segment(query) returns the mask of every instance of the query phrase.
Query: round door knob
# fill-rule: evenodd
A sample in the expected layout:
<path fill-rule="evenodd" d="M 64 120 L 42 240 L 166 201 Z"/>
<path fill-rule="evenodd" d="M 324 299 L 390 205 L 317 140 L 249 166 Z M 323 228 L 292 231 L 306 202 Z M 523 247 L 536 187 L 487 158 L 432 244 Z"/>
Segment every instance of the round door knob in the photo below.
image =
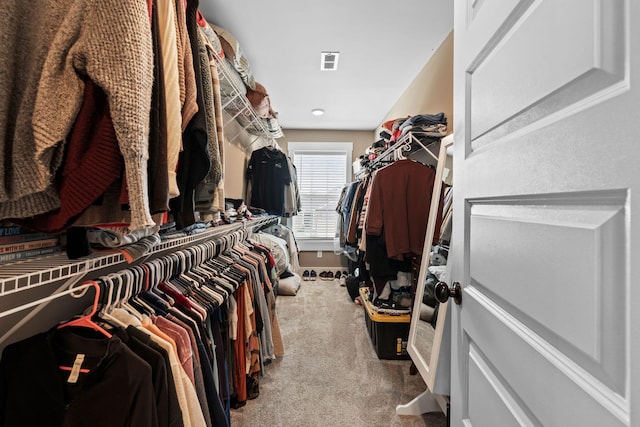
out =
<path fill-rule="evenodd" d="M 440 303 L 444 303 L 451 297 L 453 298 L 455 303 L 459 305 L 461 304 L 462 296 L 462 290 L 461 286 L 459 282 L 454 282 L 451 287 L 445 282 L 438 282 L 435 286 L 435 297 Z"/>

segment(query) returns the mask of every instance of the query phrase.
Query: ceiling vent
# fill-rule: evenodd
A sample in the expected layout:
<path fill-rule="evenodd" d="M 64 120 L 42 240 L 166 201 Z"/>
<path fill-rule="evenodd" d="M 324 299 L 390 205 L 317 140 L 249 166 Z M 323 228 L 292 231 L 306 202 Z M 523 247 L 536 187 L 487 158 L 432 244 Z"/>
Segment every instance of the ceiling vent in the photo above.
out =
<path fill-rule="evenodd" d="M 321 52 L 321 70 L 337 70 L 338 60 L 339 56 L 339 52 Z"/>

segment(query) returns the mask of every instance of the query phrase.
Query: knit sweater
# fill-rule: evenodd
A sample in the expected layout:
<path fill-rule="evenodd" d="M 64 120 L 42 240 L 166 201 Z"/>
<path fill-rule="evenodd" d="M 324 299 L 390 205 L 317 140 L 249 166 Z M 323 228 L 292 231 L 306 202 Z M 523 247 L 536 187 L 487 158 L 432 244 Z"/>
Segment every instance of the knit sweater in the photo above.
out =
<path fill-rule="evenodd" d="M 82 75 L 87 76 L 106 93 L 120 149 L 124 158 L 132 217 L 131 225 L 133 229 L 153 224 L 148 208 L 146 163 L 147 159 L 150 105 L 153 76 L 152 43 L 146 2 L 131 0 L 71 0 L 65 1 L 44 0 L 35 7 L 29 2 L 17 1 L 5 2 L 0 19 L 0 163 L 4 165 L 0 190 L 0 218 L 26 217 L 58 208 L 59 200 L 51 180 L 61 162 L 64 143 L 79 110 L 83 97 Z"/>
<path fill-rule="evenodd" d="M 182 111 L 182 132 L 186 129 L 187 124 L 198 110 L 197 98 L 197 86 L 196 84 L 192 50 L 186 23 L 186 2 L 183 0 L 175 1 L 176 15 L 175 13 L 178 62 L 178 72 L 180 91 L 180 99 Z"/>
<path fill-rule="evenodd" d="M 207 178 L 211 180 L 216 184 L 219 182 L 222 176 L 218 137 L 216 126 L 213 86 L 213 81 L 210 63 L 209 50 L 206 46 L 208 42 L 205 35 L 198 29 L 197 33 L 199 41 L 200 51 L 200 66 L 202 74 L 202 85 L 203 99 L 207 121 L 207 134 L 208 150 L 211 164 Z"/>
<path fill-rule="evenodd" d="M 207 212 L 224 211 L 224 184 L 222 179 L 224 171 L 224 141 L 222 111 L 222 103 L 220 91 L 220 83 L 216 61 L 213 56 L 218 54 L 212 44 L 212 38 L 218 38 L 205 20 L 203 28 L 199 20 L 199 35 L 202 39 L 207 51 L 202 54 L 207 63 L 202 65 L 209 68 L 203 71 L 203 76 L 208 75 L 210 79 L 210 83 L 203 78 L 203 87 L 205 87 L 205 101 L 211 103 L 211 111 L 207 111 L 207 122 L 209 129 L 208 137 L 210 146 L 209 151 L 211 159 L 211 167 L 209 173 L 196 189 L 195 209 L 199 212 L 202 218 Z M 207 99 L 206 86 L 210 86 L 211 100 Z M 210 145 L 217 144 L 217 146 Z"/>
<path fill-rule="evenodd" d="M 156 5 L 159 23 L 159 36 L 162 54 L 167 132 L 167 147 L 169 186 L 169 198 L 179 196 L 179 191 L 176 179 L 176 172 L 180 152 L 182 148 L 182 120 L 180 94 L 179 73 L 176 28 L 177 23 L 175 15 L 176 11 L 174 0 L 157 0 Z"/>
<path fill-rule="evenodd" d="M 68 138 L 64 164 L 60 168 L 56 179 L 61 207 L 53 211 L 23 219 L 13 219 L 18 223 L 39 231 L 50 233 L 58 233 L 64 231 L 122 175 L 123 163 L 107 103 L 106 95 L 90 80 L 86 80 L 82 106 Z"/>

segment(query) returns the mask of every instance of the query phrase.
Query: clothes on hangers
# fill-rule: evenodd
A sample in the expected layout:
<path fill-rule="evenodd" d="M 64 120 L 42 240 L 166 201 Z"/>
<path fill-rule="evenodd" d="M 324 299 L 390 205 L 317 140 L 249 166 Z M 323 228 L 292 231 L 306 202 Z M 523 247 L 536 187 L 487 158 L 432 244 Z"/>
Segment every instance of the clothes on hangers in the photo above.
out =
<path fill-rule="evenodd" d="M 435 177 L 434 170 L 414 160 L 404 159 L 378 170 L 372 182 L 365 220 L 366 248 L 366 260 L 378 295 L 381 293 L 387 280 L 394 278 L 397 272 L 410 272 L 412 267 L 412 260 L 422 255 Z M 437 219 L 435 236 L 439 235 L 442 207 L 440 202 Z"/>
<path fill-rule="evenodd" d="M 354 242 L 350 242 L 347 238 L 351 224 L 351 219 L 353 212 L 358 206 L 358 199 L 362 191 L 362 183 L 358 180 L 345 185 L 342 190 L 339 200 L 336 206 L 336 211 L 339 215 L 336 227 L 336 232 L 334 240 L 334 253 L 338 254 L 342 254 L 346 256 L 351 260 L 355 260 L 357 256 Z"/>
<path fill-rule="evenodd" d="M 284 204 L 285 216 L 288 217 L 296 215 L 301 211 L 301 199 L 299 191 L 297 175 L 297 171 L 296 167 L 289 157 L 287 155 L 287 162 L 289 166 L 290 173 L 291 179 L 291 183 L 287 186 L 285 186 L 285 199 Z"/>
<path fill-rule="evenodd" d="M 86 424 L 108 427 L 132 425 L 153 427 L 157 425 L 157 411 L 150 365 L 139 357 L 117 337 L 106 338 L 84 330 L 80 333 L 70 328 L 61 330 L 55 328 L 11 345 L 4 349 L 0 363 L 0 426 L 34 425 L 43 426 L 81 425 Z M 91 366 L 88 374 L 80 374 L 75 378 L 58 368 L 58 361 L 62 360 L 74 362 L 81 353 L 84 357 L 83 365 Z"/>
<path fill-rule="evenodd" d="M 247 191 L 246 198 L 249 202 L 249 206 L 260 208 L 271 214 L 282 216 L 288 216 L 295 215 L 299 210 L 299 195 L 286 194 L 297 189 L 297 183 L 294 183 L 295 175 L 292 171 L 291 161 L 282 151 L 269 147 L 264 147 L 252 152 L 245 176 L 247 183 Z M 291 206 L 286 206 L 284 202 L 290 198 Z"/>
<path fill-rule="evenodd" d="M 49 1 L 37 10 L 30 10 L 17 3 L 4 11 L 0 24 L 0 34 L 13 42 L 4 44 L 8 81 L 2 91 L 4 110 L 12 111 L 1 124 L 3 153 L 14 153 L 5 161 L 15 166 L 5 171 L 4 180 L 12 184 L 0 191 L 0 219 L 18 220 L 41 231 L 60 232 L 72 226 L 126 227 L 133 233 L 174 219 L 180 229 L 196 221 L 195 202 L 199 214 L 212 218 L 215 212 L 224 211 L 222 102 L 216 55 L 221 54 L 218 37 L 199 14 L 197 1 L 155 0 L 102 2 L 100 8 L 88 7 L 85 0 L 73 0 L 65 3 Z M 34 31 L 22 17 L 28 15 L 47 25 Z M 76 64 L 69 58 L 82 56 L 82 64 Z M 16 99 L 20 100 L 20 109 L 9 106 Z"/>
<path fill-rule="evenodd" d="M 148 153 L 149 119 L 153 80 L 153 53 L 149 9 L 146 3 L 128 0 L 106 1 L 91 6 L 83 0 L 62 3 L 49 1 L 34 9 L 22 2 L 11 3 L 3 12 L 0 22 L 1 38 L 12 41 L 0 46 L 8 83 L 3 85 L 0 110 L 11 113 L 0 122 L 3 153 L 12 153 L 12 159 L 2 159 L 13 167 L 4 171 L 4 180 L 12 183 L 0 189 L 0 218 L 25 218 L 60 208 L 59 196 L 54 186 L 54 175 L 61 163 L 67 137 L 74 124 L 83 96 L 82 75 L 90 79 L 109 94 L 111 116 L 124 162 L 131 209 L 131 227 L 136 228 L 153 224 L 148 207 L 146 164 Z M 35 26 L 25 16 L 46 24 Z M 83 57 L 82 61 L 73 61 L 70 56 Z M 20 108 L 11 105 L 20 99 Z"/>
<path fill-rule="evenodd" d="M 407 159 L 403 159 L 396 162 L 379 170 L 372 184 L 372 188 L 367 211 L 365 230 L 367 234 L 377 236 L 384 235 L 388 257 L 393 259 L 402 260 L 409 255 L 421 255 L 423 247 L 428 218 L 435 175 L 434 171 L 423 164 Z M 439 219 L 436 225 L 436 235 L 439 235 L 441 215 L 437 215 Z"/>
<path fill-rule="evenodd" d="M 101 326 L 109 328 L 112 338 L 102 337 L 100 347 L 92 351 L 95 331 L 73 327 L 53 330 L 11 345 L 5 351 L 0 362 L 0 425 L 22 425 L 2 422 L 37 416 L 40 402 L 54 414 L 55 425 L 91 420 L 91 425 L 229 426 L 231 406 L 238 407 L 259 395 L 259 380 L 265 365 L 279 354 L 276 348 L 283 348 L 275 311 L 275 299 L 272 282 L 274 263 L 266 256 L 270 250 L 246 239 L 246 231 L 240 231 L 182 250 L 101 279 L 104 309 L 110 312 L 102 318 Z M 71 367 L 77 354 L 85 354 L 87 362 L 80 364 L 90 372 L 79 374 L 78 383 L 82 385 L 82 394 L 47 394 L 52 389 L 63 389 L 68 373 L 58 374 L 57 357 Z M 104 416 L 105 424 L 100 421 L 101 408 L 111 407 L 111 393 L 105 392 L 109 388 L 119 395 L 114 399 L 119 406 L 130 398 L 136 410 L 122 406 L 120 417 Z M 33 369 L 35 387 L 16 384 L 24 377 L 15 368 L 27 369 L 26 361 L 52 367 L 50 372 Z M 114 361 L 114 366 L 121 366 L 125 373 L 113 374 L 121 383 L 111 381 L 111 350 L 136 362 Z M 38 351 L 37 362 L 32 355 L 24 359 L 23 351 L 31 352 L 34 348 Z M 96 401 L 86 402 L 82 399 L 85 391 Z M 80 401 L 84 408 L 65 412 L 64 407 L 76 408 Z M 72 335 L 73 339 L 57 339 L 61 334 Z M 97 354 L 109 356 L 103 365 Z M 48 425 L 41 420 L 30 425 Z M 121 394 L 117 386 L 127 389 Z M 136 395 L 144 391 L 144 399 Z M 23 415 L 27 408 L 31 414 Z M 118 321 L 109 323 L 111 317 Z"/>
<path fill-rule="evenodd" d="M 386 281 L 395 279 L 398 272 L 411 272 L 412 260 L 421 255 L 423 247 L 435 177 L 435 168 L 404 157 L 404 152 L 412 153 L 417 146 L 429 150 L 417 142 L 413 148 L 414 141 L 404 141 L 386 148 L 376 140 L 374 150 L 382 151 L 371 160 L 366 160 L 366 173 L 359 175 L 359 181 L 348 184 L 343 188 L 336 210 L 339 216 L 334 243 L 334 252 L 346 255 L 352 262 L 364 258 L 366 269 L 360 268 L 360 280 L 366 282 L 371 278 L 378 295 L 382 291 Z M 390 121 L 384 125 L 399 136 L 402 123 L 408 123 L 405 130 L 419 125 L 436 126 L 446 123 L 446 118 L 440 114 L 415 116 L 411 121 L 405 118 Z M 440 204 L 434 242 L 439 235 L 442 204 Z"/>

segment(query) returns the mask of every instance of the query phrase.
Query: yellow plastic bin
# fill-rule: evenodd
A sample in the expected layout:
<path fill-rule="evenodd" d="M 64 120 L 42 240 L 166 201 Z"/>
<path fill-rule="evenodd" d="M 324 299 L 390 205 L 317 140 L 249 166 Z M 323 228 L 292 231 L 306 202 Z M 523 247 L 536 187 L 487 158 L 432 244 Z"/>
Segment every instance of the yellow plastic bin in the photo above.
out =
<path fill-rule="evenodd" d="M 369 300 L 369 288 L 360 288 L 359 290 L 364 309 L 366 326 L 374 348 L 379 359 L 388 359 L 403 360 L 411 358 L 407 351 L 407 343 L 410 325 L 410 314 L 393 315 L 382 313 L 375 311 L 372 304 Z"/>

